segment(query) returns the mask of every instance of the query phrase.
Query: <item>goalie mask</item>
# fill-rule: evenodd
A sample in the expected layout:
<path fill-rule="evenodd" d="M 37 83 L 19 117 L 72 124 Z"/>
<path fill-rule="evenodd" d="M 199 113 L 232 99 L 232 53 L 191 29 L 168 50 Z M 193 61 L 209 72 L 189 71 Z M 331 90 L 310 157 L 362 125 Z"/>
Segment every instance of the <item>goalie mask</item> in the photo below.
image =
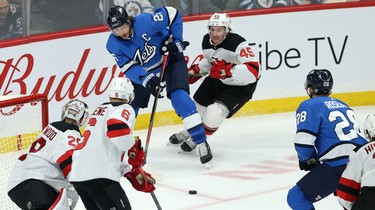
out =
<path fill-rule="evenodd" d="M 231 20 L 229 16 L 225 13 L 214 13 L 210 18 L 208 24 L 208 30 L 209 30 L 211 26 L 221 26 L 225 28 L 227 34 L 230 30 L 231 32 Z"/>
<path fill-rule="evenodd" d="M 108 90 L 108 94 L 110 98 L 124 99 L 128 101 L 128 103 L 131 103 L 133 101 L 134 97 L 134 88 L 131 82 L 128 78 L 124 77 L 115 77 L 117 78 L 113 78 L 113 79 L 110 86 Z"/>
<path fill-rule="evenodd" d="M 306 92 L 308 88 L 311 87 L 315 94 L 323 94 L 330 95 L 333 85 L 333 79 L 331 74 L 329 70 L 323 69 L 312 69 L 308 74 L 306 78 L 305 85 Z"/>
<path fill-rule="evenodd" d="M 366 136 L 369 140 L 370 141 L 375 141 L 375 114 L 369 114 L 366 118 L 364 124 L 364 132 Z"/>
<path fill-rule="evenodd" d="M 78 126 L 81 127 L 85 124 L 87 120 L 89 115 L 88 110 L 88 106 L 86 103 L 79 99 L 74 99 L 70 101 L 65 105 L 63 107 L 62 111 L 62 115 L 61 117 L 63 121 L 66 118 L 72 119 L 72 120 L 76 121 Z"/>

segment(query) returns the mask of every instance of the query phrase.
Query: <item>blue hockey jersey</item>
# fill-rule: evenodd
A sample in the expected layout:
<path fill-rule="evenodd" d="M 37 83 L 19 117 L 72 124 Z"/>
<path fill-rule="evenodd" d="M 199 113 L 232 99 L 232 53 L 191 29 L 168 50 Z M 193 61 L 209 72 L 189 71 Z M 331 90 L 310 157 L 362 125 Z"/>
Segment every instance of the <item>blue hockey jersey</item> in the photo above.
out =
<path fill-rule="evenodd" d="M 142 84 L 142 78 L 149 72 L 156 74 L 160 72 L 163 58 L 163 54 L 159 50 L 172 35 L 174 40 L 183 41 L 182 35 L 183 31 L 182 22 L 182 18 L 179 12 L 174 7 L 162 7 L 156 10 L 154 14 L 144 13 L 134 17 L 134 20 L 132 24 L 133 34 L 129 39 L 124 39 L 113 34 L 113 33 L 109 36 L 106 47 L 109 52 L 114 56 L 118 65 L 129 79 L 138 84 Z"/>
<path fill-rule="evenodd" d="M 359 128 L 354 116 L 353 110 L 345 103 L 337 99 L 326 96 L 318 96 L 302 102 L 296 112 L 297 133 L 294 141 L 299 160 L 300 160 L 305 162 L 311 158 L 315 158 L 332 166 L 336 166 L 346 164 L 349 155 L 356 146 L 367 143 L 367 142 Z"/>

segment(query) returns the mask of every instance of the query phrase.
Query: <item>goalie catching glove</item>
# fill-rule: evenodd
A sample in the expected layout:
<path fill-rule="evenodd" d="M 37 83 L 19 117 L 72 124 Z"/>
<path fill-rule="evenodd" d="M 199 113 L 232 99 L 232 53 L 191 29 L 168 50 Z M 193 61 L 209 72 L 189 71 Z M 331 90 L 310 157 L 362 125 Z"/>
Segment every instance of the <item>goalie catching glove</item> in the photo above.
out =
<path fill-rule="evenodd" d="M 223 59 L 223 61 L 215 60 L 217 61 L 214 61 L 210 70 L 210 75 L 212 78 L 219 79 L 224 79 L 232 76 L 231 70 L 232 68 L 235 64 L 230 63 L 226 63 Z"/>

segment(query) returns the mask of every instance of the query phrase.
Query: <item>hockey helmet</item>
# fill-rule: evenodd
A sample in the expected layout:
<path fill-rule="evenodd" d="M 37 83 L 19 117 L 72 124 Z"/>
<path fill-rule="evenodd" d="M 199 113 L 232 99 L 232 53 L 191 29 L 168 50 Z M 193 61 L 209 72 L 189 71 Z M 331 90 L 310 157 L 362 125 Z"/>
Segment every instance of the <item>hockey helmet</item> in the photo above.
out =
<path fill-rule="evenodd" d="M 110 8 L 108 12 L 107 23 L 111 30 L 115 29 L 119 27 L 120 27 L 126 23 L 130 25 L 129 18 L 129 17 L 125 9 L 121 6 L 115 6 L 117 7 Z"/>
<path fill-rule="evenodd" d="M 126 99 L 130 104 L 133 99 L 134 99 L 134 88 L 131 81 L 127 78 L 125 77 L 115 77 L 117 78 L 113 78 L 113 79 L 110 86 L 108 90 L 108 94 L 110 98 Z"/>
<path fill-rule="evenodd" d="M 308 87 L 311 87 L 313 90 L 315 94 L 327 94 L 327 95 L 331 94 L 331 92 L 333 85 L 333 79 L 332 75 L 329 70 L 323 69 L 312 69 L 308 74 L 306 78 L 305 85 L 305 89 L 306 91 Z"/>
<path fill-rule="evenodd" d="M 66 118 L 72 119 L 72 120 L 76 121 L 78 126 L 81 127 L 85 124 L 87 120 L 89 115 L 88 110 L 88 105 L 80 99 L 73 99 L 63 106 L 62 111 L 62 115 L 61 117 L 63 121 Z"/>
<path fill-rule="evenodd" d="M 364 132 L 367 138 L 371 141 L 375 141 L 375 114 L 369 114 L 366 118 L 364 124 Z"/>
<path fill-rule="evenodd" d="M 208 24 L 208 28 L 209 30 L 211 26 L 221 26 L 225 28 L 227 33 L 228 32 L 231 31 L 231 20 L 229 16 L 225 13 L 214 13 L 210 18 Z"/>

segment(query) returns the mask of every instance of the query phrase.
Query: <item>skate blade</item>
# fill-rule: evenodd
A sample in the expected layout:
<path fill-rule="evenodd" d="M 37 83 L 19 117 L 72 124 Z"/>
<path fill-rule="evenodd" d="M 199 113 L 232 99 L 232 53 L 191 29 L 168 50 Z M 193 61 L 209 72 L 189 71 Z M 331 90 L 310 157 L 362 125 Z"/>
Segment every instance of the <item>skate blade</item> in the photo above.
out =
<path fill-rule="evenodd" d="M 209 169 L 213 167 L 214 165 L 212 160 L 210 160 L 210 161 L 204 164 L 203 164 L 207 170 L 208 169 Z"/>

